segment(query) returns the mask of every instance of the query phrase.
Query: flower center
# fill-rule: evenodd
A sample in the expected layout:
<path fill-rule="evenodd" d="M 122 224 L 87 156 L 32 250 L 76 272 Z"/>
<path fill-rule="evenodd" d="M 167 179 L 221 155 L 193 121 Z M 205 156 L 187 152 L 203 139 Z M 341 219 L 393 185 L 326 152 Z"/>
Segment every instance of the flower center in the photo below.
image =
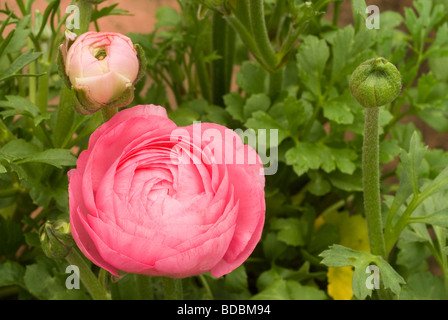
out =
<path fill-rule="evenodd" d="M 93 50 L 93 54 L 96 59 L 101 61 L 102 59 L 103 61 L 106 56 L 107 58 L 107 52 L 105 47 L 98 47 Z"/>

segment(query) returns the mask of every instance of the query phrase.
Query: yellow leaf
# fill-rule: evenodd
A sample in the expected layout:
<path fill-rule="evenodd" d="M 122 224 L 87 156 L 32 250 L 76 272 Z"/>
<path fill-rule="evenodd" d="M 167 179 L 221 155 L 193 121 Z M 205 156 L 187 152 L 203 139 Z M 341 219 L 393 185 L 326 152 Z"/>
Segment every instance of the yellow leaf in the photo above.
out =
<path fill-rule="evenodd" d="M 325 216 L 320 216 L 316 219 L 315 226 L 315 230 L 325 223 L 337 225 L 339 229 L 340 245 L 356 250 L 369 252 L 370 248 L 368 238 L 367 226 L 365 218 L 360 215 L 351 215 L 347 212 L 341 212 L 333 211 L 325 214 Z M 350 265 L 346 267 L 329 268 L 327 273 L 328 285 L 327 290 L 329 295 L 336 300 L 350 300 L 353 296 L 352 283 L 353 273 L 353 269 Z"/>
<path fill-rule="evenodd" d="M 345 267 L 329 267 L 327 272 L 328 282 L 328 286 L 327 290 L 329 295 L 335 300 L 351 300 L 353 296 L 352 284 L 353 273 L 353 269 L 350 265 Z"/>
<path fill-rule="evenodd" d="M 360 215 L 356 215 L 350 216 L 347 215 L 343 220 L 340 226 L 340 244 L 349 248 L 360 251 L 364 251 L 369 252 L 370 248 L 368 238 L 368 233 L 366 221 L 364 217 Z"/>
<path fill-rule="evenodd" d="M 316 218 L 314 224 L 314 231 L 316 232 L 325 222 L 324 218 L 321 216 L 320 216 Z"/>

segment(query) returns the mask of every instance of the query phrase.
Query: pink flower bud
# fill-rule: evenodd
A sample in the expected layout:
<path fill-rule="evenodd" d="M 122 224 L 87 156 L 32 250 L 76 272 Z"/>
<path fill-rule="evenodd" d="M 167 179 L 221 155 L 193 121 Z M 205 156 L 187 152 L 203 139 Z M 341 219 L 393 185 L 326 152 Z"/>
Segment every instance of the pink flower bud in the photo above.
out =
<path fill-rule="evenodd" d="M 65 73 L 71 86 L 75 91 L 78 100 L 80 104 L 77 111 L 84 114 L 91 114 L 106 106 L 122 107 L 131 103 L 133 98 L 134 83 L 138 80 L 140 65 L 140 60 L 136 48 L 130 39 L 122 34 L 110 32 L 87 32 L 78 37 L 74 43 L 70 46 L 66 54 L 64 65 Z"/>

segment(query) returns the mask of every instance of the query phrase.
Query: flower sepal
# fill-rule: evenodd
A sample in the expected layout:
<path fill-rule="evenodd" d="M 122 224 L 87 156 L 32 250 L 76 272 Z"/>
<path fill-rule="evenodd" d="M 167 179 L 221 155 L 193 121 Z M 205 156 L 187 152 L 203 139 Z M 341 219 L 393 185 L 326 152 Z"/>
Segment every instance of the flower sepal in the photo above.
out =
<path fill-rule="evenodd" d="M 91 115 L 106 107 L 109 108 L 121 108 L 129 105 L 133 101 L 134 97 L 134 88 L 133 84 L 129 83 L 124 91 L 118 98 L 106 104 L 101 104 L 96 102 L 89 97 L 89 93 L 88 88 L 82 87 L 72 87 L 75 99 L 74 103 L 74 107 L 77 112 L 83 115 Z"/>
<path fill-rule="evenodd" d="M 67 256 L 75 243 L 70 231 L 70 225 L 68 221 L 62 220 L 57 220 L 55 221 L 48 221 L 44 223 L 41 227 L 39 231 L 39 236 L 43 252 L 50 258 L 63 258 Z"/>

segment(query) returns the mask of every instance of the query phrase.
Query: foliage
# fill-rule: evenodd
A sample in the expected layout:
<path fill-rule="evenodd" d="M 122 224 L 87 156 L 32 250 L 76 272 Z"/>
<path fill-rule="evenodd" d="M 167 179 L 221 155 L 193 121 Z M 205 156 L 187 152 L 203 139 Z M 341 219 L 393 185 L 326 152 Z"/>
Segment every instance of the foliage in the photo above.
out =
<path fill-rule="evenodd" d="M 252 255 L 242 266 L 224 277 L 216 279 L 207 274 L 183 280 L 185 299 L 360 299 L 377 297 L 365 287 L 367 265 L 376 264 L 380 269 L 382 288 L 389 288 L 389 297 L 396 299 L 448 299 L 448 207 L 445 200 L 448 187 L 448 154 L 445 150 L 427 147 L 421 129 L 423 123 L 442 134 L 448 133 L 448 31 L 447 2 L 418 0 L 404 10 L 404 15 L 390 11 L 381 11 L 381 29 L 366 29 L 365 0 L 339 1 L 264 1 L 266 33 L 272 56 L 263 51 L 263 34 L 246 34 L 251 26 L 244 16 L 243 1 L 203 1 L 179 0 L 180 12 L 167 7 L 158 7 L 156 29 L 148 34 L 130 34 L 131 39 L 143 48 L 147 60 L 145 80 L 137 84 L 133 104 L 158 104 L 166 107 L 172 120 L 179 125 L 189 125 L 194 121 L 215 122 L 233 129 L 253 129 L 258 136 L 258 151 L 264 155 L 267 168 L 278 160 L 277 172 L 266 176 L 266 222 L 261 241 Z M 56 64 L 57 47 L 62 41 L 65 16 L 59 0 L 49 0 L 47 9 L 31 20 L 32 0 L 27 7 L 17 0 L 21 12 L 12 11 L 5 5 L 0 8 L 0 196 L 0 297 L 27 299 L 91 299 L 86 290 L 68 290 L 65 285 L 67 260 L 46 258 L 40 246 L 37 230 L 45 221 L 68 217 L 67 173 L 76 163 L 76 158 L 87 146 L 89 135 L 102 123 L 101 115 L 81 116 L 73 112 L 62 117 L 58 104 L 64 103 L 63 86 Z M 375 256 L 369 253 L 363 206 L 361 164 L 364 110 L 350 94 L 348 83 L 351 74 L 362 61 L 382 55 L 400 70 L 404 85 L 400 97 L 380 109 L 380 160 L 382 167 L 383 220 L 388 257 Z M 106 282 L 114 299 L 147 299 L 138 289 L 140 276 L 130 274 Z M 108 2 L 93 11 L 94 21 L 112 15 L 129 14 Z M 337 15 L 342 2 L 351 4 L 354 23 L 340 27 Z M 163 299 L 162 279 L 154 278 L 152 298 Z M 442 276 L 431 274 L 430 257 L 436 260 Z M 332 22 L 324 13 L 331 9 L 335 12 Z M 277 140 L 270 136 L 270 129 L 277 130 Z M 102 274 L 95 265 L 92 271 Z"/>

